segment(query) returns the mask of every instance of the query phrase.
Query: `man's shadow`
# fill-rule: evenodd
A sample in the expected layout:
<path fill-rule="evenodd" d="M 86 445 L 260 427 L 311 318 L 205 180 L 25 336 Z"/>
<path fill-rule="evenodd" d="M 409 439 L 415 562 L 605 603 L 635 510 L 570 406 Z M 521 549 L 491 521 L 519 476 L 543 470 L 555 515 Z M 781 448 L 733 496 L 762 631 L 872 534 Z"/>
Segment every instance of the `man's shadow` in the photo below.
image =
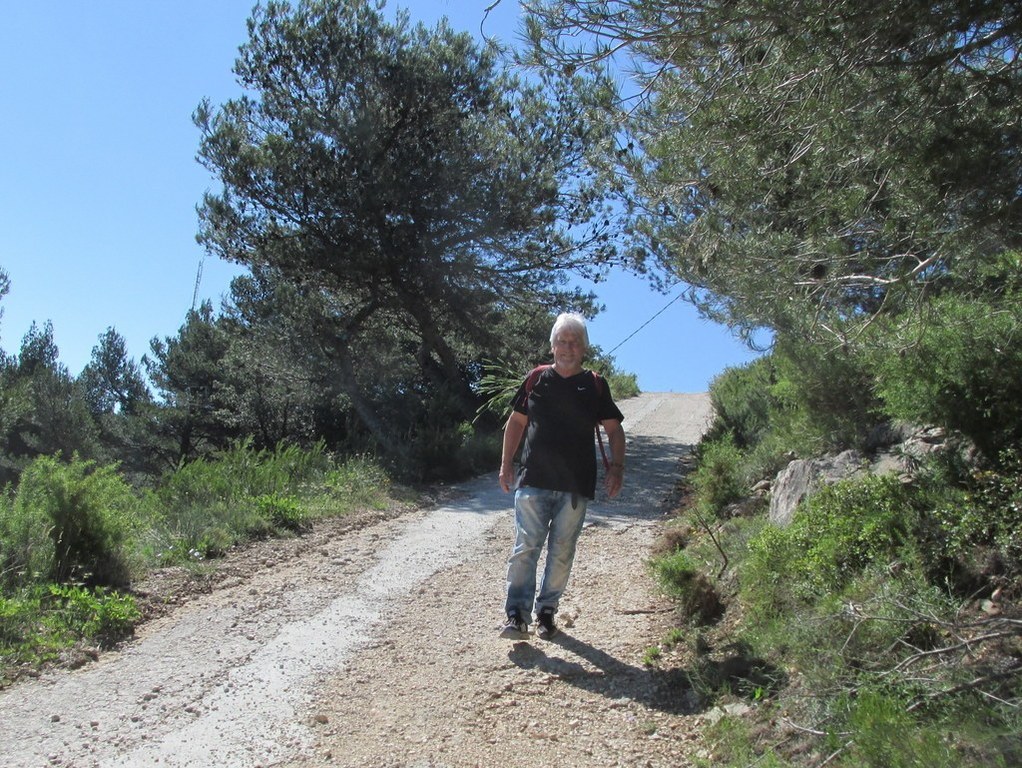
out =
<path fill-rule="evenodd" d="M 567 634 L 562 630 L 552 641 L 516 642 L 508 654 L 512 663 L 523 669 L 536 669 L 552 675 L 579 688 L 613 699 L 627 698 L 651 708 L 676 714 L 692 714 L 700 711 L 699 698 L 694 692 L 688 674 L 683 670 L 665 670 L 628 664 L 585 642 Z M 585 664 L 545 652 L 544 647 L 559 648 L 590 663 L 595 669 L 588 668 Z"/>
<path fill-rule="evenodd" d="M 716 693 L 726 691 L 750 698 L 777 690 L 786 684 L 786 676 L 774 666 L 763 660 L 749 655 L 747 649 L 735 646 L 720 660 L 702 659 L 695 673 L 682 669 L 664 669 L 628 664 L 598 648 L 562 631 L 552 641 L 516 642 L 507 656 L 519 668 L 540 670 L 579 688 L 616 700 L 626 698 L 652 709 L 678 715 L 696 714 L 704 711 L 713 703 L 692 683 L 696 675 L 699 679 L 699 689 Z M 591 664 L 594 670 L 579 662 L 546 653 L 546 647 L 558 648 Z"/>

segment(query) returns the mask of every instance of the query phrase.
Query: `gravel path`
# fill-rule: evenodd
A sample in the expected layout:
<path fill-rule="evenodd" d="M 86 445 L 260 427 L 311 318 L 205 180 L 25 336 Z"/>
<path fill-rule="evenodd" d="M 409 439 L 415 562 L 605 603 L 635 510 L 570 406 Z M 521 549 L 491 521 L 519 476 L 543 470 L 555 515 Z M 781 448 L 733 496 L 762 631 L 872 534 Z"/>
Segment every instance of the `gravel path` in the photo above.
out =
<path fill-rule="evenodd" d="M 9 768 L 120 766 L 216 767 L 274 766 L 484 766 L 533 762 L 561 765 L 685 766 L 696 751 L 698 717 L 681 675 L 643 666 L 642 656 L 670 626 L 670 607 L 656 594 L 644 565 L 681 458 L 698 439 L 710 418 L 706 395 L 651 394 L 621 402 L 629 444 L 625 491 L 616 500 L 597 499 L 590 511 L 559 618 L 566 631 L 555 641 L 510 642 L 496 637 L 502 616 L 504 568 L 512 537 L 511 499 L 497 488 L 496 474 L 460 486 L 453 498 L 434 508 L 379 518 L 354 531 L 325 525 L 303 539 L 266 544 L 260 555 L 211 590 L 143 626 L 135 640 L 77 671 L 55 671 L 0 691 L 0 762 Z"/>

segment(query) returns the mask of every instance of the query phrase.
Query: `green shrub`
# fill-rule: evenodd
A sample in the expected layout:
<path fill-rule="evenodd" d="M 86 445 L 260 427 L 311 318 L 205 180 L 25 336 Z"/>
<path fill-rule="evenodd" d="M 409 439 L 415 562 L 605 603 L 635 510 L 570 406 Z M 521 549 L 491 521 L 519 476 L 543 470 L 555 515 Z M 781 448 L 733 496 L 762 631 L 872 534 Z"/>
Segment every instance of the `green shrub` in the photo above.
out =
<path fill-rule="evenodd" d="M 784 611 L 775 610 L 771 615 L 760 609 L 752 613 L 753 620 L 742 630 L 741 637 L 752 646 L 771 654 L 783 654 L 785 666 L 797 668 L 803 685 L 822 695 L 830 695 L 871 680 L 885 679 L 893 685 L 898 682 L 909 693 L 911 685 L 889 671 L 916 648 L 930 648 L 938 641 L 939 623 L 925 616 L 952 621 L 957 607 L 945 594 L 928 583 L 913 563 L 905 563 L 892 573 L 886 569 L 872 569 L 850 580 L 840 593 L 822 593 L 796 598 L 784 592 L 789 602 Z M 930 677 L 930 686 L 939 686 L 939 675 Z"/>
<path fill-rule="evenodd" d="M 711 516 L 719 516 L 728 505 L 745 497 L 748 492 L 748 484 L 743 472 L 743 455 L 728 434 L 722 438 L 711 442 L 705 442 L 700 445 L 699 464 L 692 476 L 692 484 L 700 510 Z"/>
<path fill-rule="evenodd" d="M 744 366 L 727 368 L 711 382 L 709 391 L 714 413 L 714 421 L 707 436 L 710 441 L 730 435 L 737 446 L 743 449 L 750 449 L 761 441 L 769 428 L 772 403 L 770 391 L 774 381 L 774 369 L 770 356 L 764 356 Z"/>
<path fill-rule="evenodd" d="M 807 456 L 833 449 L 864 445 L 875 423 L 884 420 L 880 400 L 874 395 L 872 359 L 857 348 L 834 347 L 780 335 L 772 352 L 743 367 L 727 369 L 711 382 L 710 395 L 714 410 L 714 421 L 703 442 L 717 443 L 729 438 L 741 452 L 741 476 L 750 481 L 772 476 L 780 470 L 792 454 Z"/>
<path fill-rule="evenodd" d="M 332 488 L 333 462 L 321 443 L 305 449 L 292 445 L 279 445 L 273 451 L 252 449 L 250 442 L 243 442 L 226 451 L 182 465 L 164 477 L 159 486 L 146 495 L 146 503 L 159 523 L 149 545 L 152 556 L 159 563 L 186 562 L 223 555 L 233 546 L 246 540 L 276 535 L 282 532 L 300 530 L 311 513 L 301 499 L 312 498 Z"/>
<path fill-rule="evenodd" d="M 881 402 L 874 393 L 873 361 L 858 347 L 837 347 L 782 337 L 777 344 L 772 359 L 775 382 L 772 386 L 771 432 L 781 437 L 786 447 L 800 455 L 815 455 L 831 450 L 864 445 L 876 422 L 883 420 Z"/>
<path fill-rule="evenodd" d="M 411 476 L 420 481 L 430 479 L 456 480 L 468 473 L 466 446 L 470 443 L 474 433 L 474 428 L 470 422 L 461 422 L 453 425 L 444 419 L 441 414 L 431 412 L 426 424 L 420 425 L 416 432 L 409 439 L 409 459 L 416 469 Z"/>
<path fill-rule="evenodd" d="M 963 764 L 961 758 L 951 747 L 944 726 L 923 721 L 906 710 L 906 702 L 895 696 L 881 691 L 866 689 L 842 699 L 839 705 L 844 707 L 843 716 L 835 730 L 842 733 L 833 737 L 832 743 L 848 750 L 848 754 L 839 765 L 858 766 L 873 768 L 957 768 Z"/>
<path fill-rule="evenodd" d="M 1003 450 L 1018 444 L 1022 436 L 1022 346 L 1019 342 L 1022 328 L 1022 293 L 1013 291 L 1003 296 L 985 296 L 978 298 L 949 294 L 932 301 L 928 315 L 907 317 L 900 325 L 890 330 L 892 341 L 901 345 L 900 354 L 885 354 L 877 363 L 878 392 L 892 416 L 914 422 L 939 425 L 966 435 L 991 461 Z"/>
<path fill-rule="evenodd" d="M 170 488 L 164 486 L 151 490 L 142 499 L 155 523 L 149 537 L 147 548 L 151 561 L 159 565 L 188 562 L 221 555 L 242 537 L 247 526 L 246 521 L 233 530 L 232 523 L 239 513 L 246 511 L 240 499 L 218 499 L 205 488 L 193 484 L 197 474 L 195 469 L 184 470 L 190 483 L 181 482 L 181 469 L 168 476 Z M 211 480 L 217 478 L 213 467 L 208 465 L 203 468 Z"/>
<path fill-rule="evenodd" d="M 953 534 L 950 538 L 956 551 L 968 546 L 989 545 L 995 548 L 1014 578 L 1022 574 L 1022 454 L 1017 448 L 1001 452 L 997 470 L 979 470 L 972 476 L 969 491 L 972 504 L 960 511 L 958 517 L 946 514 L 943 521 L 947 530 Z"/>
<path fill-rule="evenodd" d="M 967 595 L 990 583 L 990 569 L 993 564 L 1001 578 L 1008 582 L 1022 578 L 1022 454 L 1017 449 L 1001 452 L 996 468 L 968 469 L 943 460 L 928 462 L 920 476 L 918 506 L 922 511 L 919 535 L 927 568 L 935 582 L 949 584 L 958 594 Z"/>
<path fill-rule="evenodd" d="M 750 544 L 750 551 L 742 581 L 743 596 L 750 605 L 769 614 L 812 602 L 829 593 L 838 592 L 870 566 L 887 566 L 905 547 L 915 516 L 906 491 L 896 478 L 868 476 L 862 479 L 848 480 L 823 488 L 800 505 L 790 526 L 783 528 L 769 525 Z"/>
<path fill-rule="evenodd" d="M 0 541 L 4 574 L 8 583 L 18 585 L 50 581 L 63 582 L 75 580 L 93 585 L 126 586 L 130 579 L 132 535 L 137 530 L 138 500 L 112 466 L 96 468 L 94 463 L 74 458 L 68 465 L 50 457 L 39 457 L 23 471 L 13 502 L 0 507 Z"/>
<path fill-rule="evenodd" d="M 638 383 L 637 376 L 634 374 L 618 372 L 613 372 L 606 375 L 606 380 L 615 400 L 619 401 L 638 396 L 641 392 Z"/>
<path fill-rule="evenodd" d="M 132 596 L 99 588 L 91 590 L 76 586 L 60 585 L 51 585 L 50 594 L 58 603 L 57 609 L 50 613 L 51 619 L 57 617 L 61 625 L 74 635 L 108 646 L 132 634 L 135 623 L 142 617 Z"/>
<path fill-rule="evenodd" d="M 493 430 L 475 430 L 461 447 L 461 462 L 472 476 L 491 471 L 494 466 L 499 466 L 502 449 L 502 432 Z"/>
<path fill-rule="evenodd" d="M 253 449 L 249 440 L 238 444 L 228 450 L 180 466 L 161 480 L 155 494 L 162 506 L 173 514 L 174 509 L 194 507 L 207 508 L 265 495 L 298 496 L 306 484 L 318 482 L 330 470 L 332 462 L 321 443 L 306 449 L 293 445 L 279 445 L 273 451 Z"/>
<path fill-rule="evenodd" d="M 224 464 L 215 459 L 200 460 L 183 466 L 166 477 L 164 483 L 144 498 L 151 518 L 158 521 L 147 545 L 151 560 L 159 564 L 186 563 L 224 555 L 230 548 L 247 540 L 274 536 L 304 530 L 312 517 L 342 515 L 359 508 L 384 508 L 389 502 L 390 478 L 378 463 L 366 456 L 354 456 L 338 466 L 323 463 L 325 455 L 317 447 L 307 461 L 296 454 L 298 449 L 288 448 L 270 452 L 256 452 L 242 447 L 230 451 Z"/>
<path fill-rule="evenodd" d="M 258 515 L 261 519 L 266 520 L 274 530 L 295 532 L 303 530 L 306 526 L 308 516 L 300 503 L 294 497 L 283 497 L 275 495 L 264 495 L 254 499 Z"/>
<path fill-rule="evenodd" d="M 330 498 L 330 502 L 335 514 L 343 514 L 360 507 L 381 508 L 386 502 L 387 494 L 391 486 L 391 479 L 383 467 L 369 456 L 361 455 L 350 457 L 327 474 L 323 481 Z"/>

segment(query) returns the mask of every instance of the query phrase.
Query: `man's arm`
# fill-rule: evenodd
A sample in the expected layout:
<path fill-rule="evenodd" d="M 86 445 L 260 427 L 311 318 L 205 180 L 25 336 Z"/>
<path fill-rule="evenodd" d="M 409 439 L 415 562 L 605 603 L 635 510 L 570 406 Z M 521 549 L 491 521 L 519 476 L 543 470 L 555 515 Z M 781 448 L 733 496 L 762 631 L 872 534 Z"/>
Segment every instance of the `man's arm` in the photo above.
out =
<path fill-rule="evenodd" d="M 509 492 L 514 482 L 514 472 L 513 461 L 528 423 L 528 417 L 524 414 L 513 411 L 506 424 L 503 437 L 502 455 L 499 476 L 500 486 L 504 492 Z"/>
<path fill-rule="evenodd" d="M 609 497 L 613 498 L 620 492 L 623 482 L 623 475 L 625 456 L 625 434 L 621 421 L 614 419 L 602 420 L 601 425 L 607 435 L 611 453 L 611 462 L 605 477 L 604 485 Z"/>

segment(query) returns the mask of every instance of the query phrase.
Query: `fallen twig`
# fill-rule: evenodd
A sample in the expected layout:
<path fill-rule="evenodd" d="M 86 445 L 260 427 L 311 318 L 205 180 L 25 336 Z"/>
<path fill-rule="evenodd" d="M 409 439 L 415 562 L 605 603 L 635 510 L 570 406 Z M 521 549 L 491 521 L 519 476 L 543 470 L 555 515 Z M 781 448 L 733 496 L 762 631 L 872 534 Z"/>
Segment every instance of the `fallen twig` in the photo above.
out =
<path fill-rule="evenodd" d="M 995 632 L 965 639 L 956 644 L 926 651 L 920 651 L 903 660 L 890 671 L 898 672 L 919 660 L 926 657 L 946 655 L 963 649 L 968 650 L 974 645 L 991 640 L 1016 636 L 1018 632 Z"/>
<path fill-rule="evenodd" d="M 1017 664 L 1007 670 L 982 676 L 968 682 L 946 689 L 929 693 L 909 706 L 906 711 L 912 711 L 933 699 L 975 689 L 984 684 L 1013 677 L 1022 672 L 1022 665 Z M 1008 704 L 1016 708 L 1018 704 Z"/>

